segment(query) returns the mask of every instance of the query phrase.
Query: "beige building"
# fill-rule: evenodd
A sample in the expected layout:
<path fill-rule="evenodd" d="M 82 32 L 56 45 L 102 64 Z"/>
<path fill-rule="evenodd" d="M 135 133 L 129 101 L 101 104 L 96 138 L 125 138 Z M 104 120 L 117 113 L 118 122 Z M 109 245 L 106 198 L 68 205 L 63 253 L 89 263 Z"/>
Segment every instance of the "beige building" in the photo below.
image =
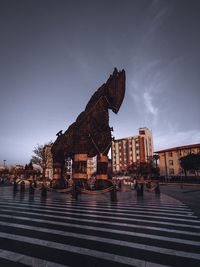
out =
<path fill-rule="evenodd" d="M 176 176 L 181 176 L 182 174 L 182 169 L 180 165 L 180 160 L 178 160 L 182 157 L 192 153 L 195 154 L 200 153 L 200 144 L 194 144 L 196 145 L 191 145 L 176 147 L 168 149 L 162 150 L 155 152 L 156 153 L 159 155 L 159 161 L 160 175 L 163 176 L 167 177 Z M 192 173 L 189 174 L 192 175 Z"/>
<path fill-rule="evenodd" d="M 149 129 L 145 127 L 139 129 L 139 135 L 115 140 L 112 143 L 111 153 L 112 161 L 113 172 L 126 171 L 129 165 L 133 163 L 142 162 L 147 162 L 153 155 L 153 141 L 152 132 L 148 130 Z"/>
<path fill-rule="evenodd" d="M 44 159 L 43 157 L 44 162 L 43 162 L 45 169 L 45 177 L 51 179 L 53 179 L 53 156 L 51 150 L 53 144 L 49 145 L 45 145 L 44 148 L 44 152 L 43 150 L 44 155 Z"/>

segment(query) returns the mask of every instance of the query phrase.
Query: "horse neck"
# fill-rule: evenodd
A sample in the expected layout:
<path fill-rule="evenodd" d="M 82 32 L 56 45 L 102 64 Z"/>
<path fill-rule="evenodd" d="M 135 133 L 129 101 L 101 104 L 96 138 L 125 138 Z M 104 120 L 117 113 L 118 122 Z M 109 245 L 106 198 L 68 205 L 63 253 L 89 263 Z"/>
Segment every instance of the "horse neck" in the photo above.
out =
<path fill-rule="evenodd" d="M 104 95 L 101 95 L 97 100 L 96 102 L 91 108 L 88 112 L 89 113 L 93 112 L 94 110 L 105 111 L 103 112 L 108 113 L 108 104 Z"/>

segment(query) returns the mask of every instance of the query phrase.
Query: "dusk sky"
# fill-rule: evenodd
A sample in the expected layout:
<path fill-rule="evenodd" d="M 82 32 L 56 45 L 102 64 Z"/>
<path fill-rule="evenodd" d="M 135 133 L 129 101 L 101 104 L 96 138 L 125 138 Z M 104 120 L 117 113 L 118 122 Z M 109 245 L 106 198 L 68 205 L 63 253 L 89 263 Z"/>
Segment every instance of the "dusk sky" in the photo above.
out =
<path fill-rule="evenodd" d="M 56 134 L 61 128 L 64 132 L 68 127 L 84 109 L 92 94 L 105 82 L 116 66 L 119 70 L 126 69 L 126 94 L 120 110 L 117 115 L 110 111 L 110 124 L 114 129 L 113 135 L 117 138 L 132 136 L 138 134 L 138 129 L 145 126 L 153 132 L 154 151 L 177 146 L 200 143 L 200 0 L 195 0 L 108 0 L 77 1 L 73 0 L 0 0 L 0 113 L 0 165 L 6 160 L 6 165 L 28 163 L 31 157 L 33 148 L 38 144 L 43 144 L 56 139 Z"/>

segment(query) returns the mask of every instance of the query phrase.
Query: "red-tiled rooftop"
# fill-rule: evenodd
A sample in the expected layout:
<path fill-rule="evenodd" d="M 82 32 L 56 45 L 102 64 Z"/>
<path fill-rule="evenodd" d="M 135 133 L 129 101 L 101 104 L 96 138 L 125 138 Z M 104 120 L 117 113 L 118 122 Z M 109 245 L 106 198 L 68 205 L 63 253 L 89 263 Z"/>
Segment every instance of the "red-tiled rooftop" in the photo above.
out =
<path fill-rule="evenodd" d="M 158 153 L 167 152 L 180 150 L 194 148 L 200 148 L 200 144 L 192 144 L 194 145 L 189 145 L 176 147 L 162 150 L 156 151 L 153 153 Z"/>

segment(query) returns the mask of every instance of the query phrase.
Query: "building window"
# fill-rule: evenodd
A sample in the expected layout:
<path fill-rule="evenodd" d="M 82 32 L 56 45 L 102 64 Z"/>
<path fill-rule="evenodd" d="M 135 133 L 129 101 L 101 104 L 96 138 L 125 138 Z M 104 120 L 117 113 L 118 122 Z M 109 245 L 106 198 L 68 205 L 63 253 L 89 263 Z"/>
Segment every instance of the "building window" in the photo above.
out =
<path fill-rule="evenodd" d="M 173 166 L 173 160 L 169 160 L 169 165 L 172 166 Z"/>
<path fill-rule="evenodd" d="M 169 169 L 169 174 L 172 175 L 174 175 L 174 169 L 172 168 Z"/>
<path fill-rule="evenodd" d="M 137 145 L 136 150 L 139 150 L 139 147 Z"/>
<path fill-rule="evenodd" d="M 181 156 L 181 152 L 182 151 L 178 150 L 178 156 Z"/>
<path fill-rule="evenodd" d="M 130 147 L 130 151 L 132 151 L 132 147 Z"/>
<path fill-rule="evenodd" d="M 171 152 L 169 152 L 169 157 L 173 157 L 173 153 Z"/>

